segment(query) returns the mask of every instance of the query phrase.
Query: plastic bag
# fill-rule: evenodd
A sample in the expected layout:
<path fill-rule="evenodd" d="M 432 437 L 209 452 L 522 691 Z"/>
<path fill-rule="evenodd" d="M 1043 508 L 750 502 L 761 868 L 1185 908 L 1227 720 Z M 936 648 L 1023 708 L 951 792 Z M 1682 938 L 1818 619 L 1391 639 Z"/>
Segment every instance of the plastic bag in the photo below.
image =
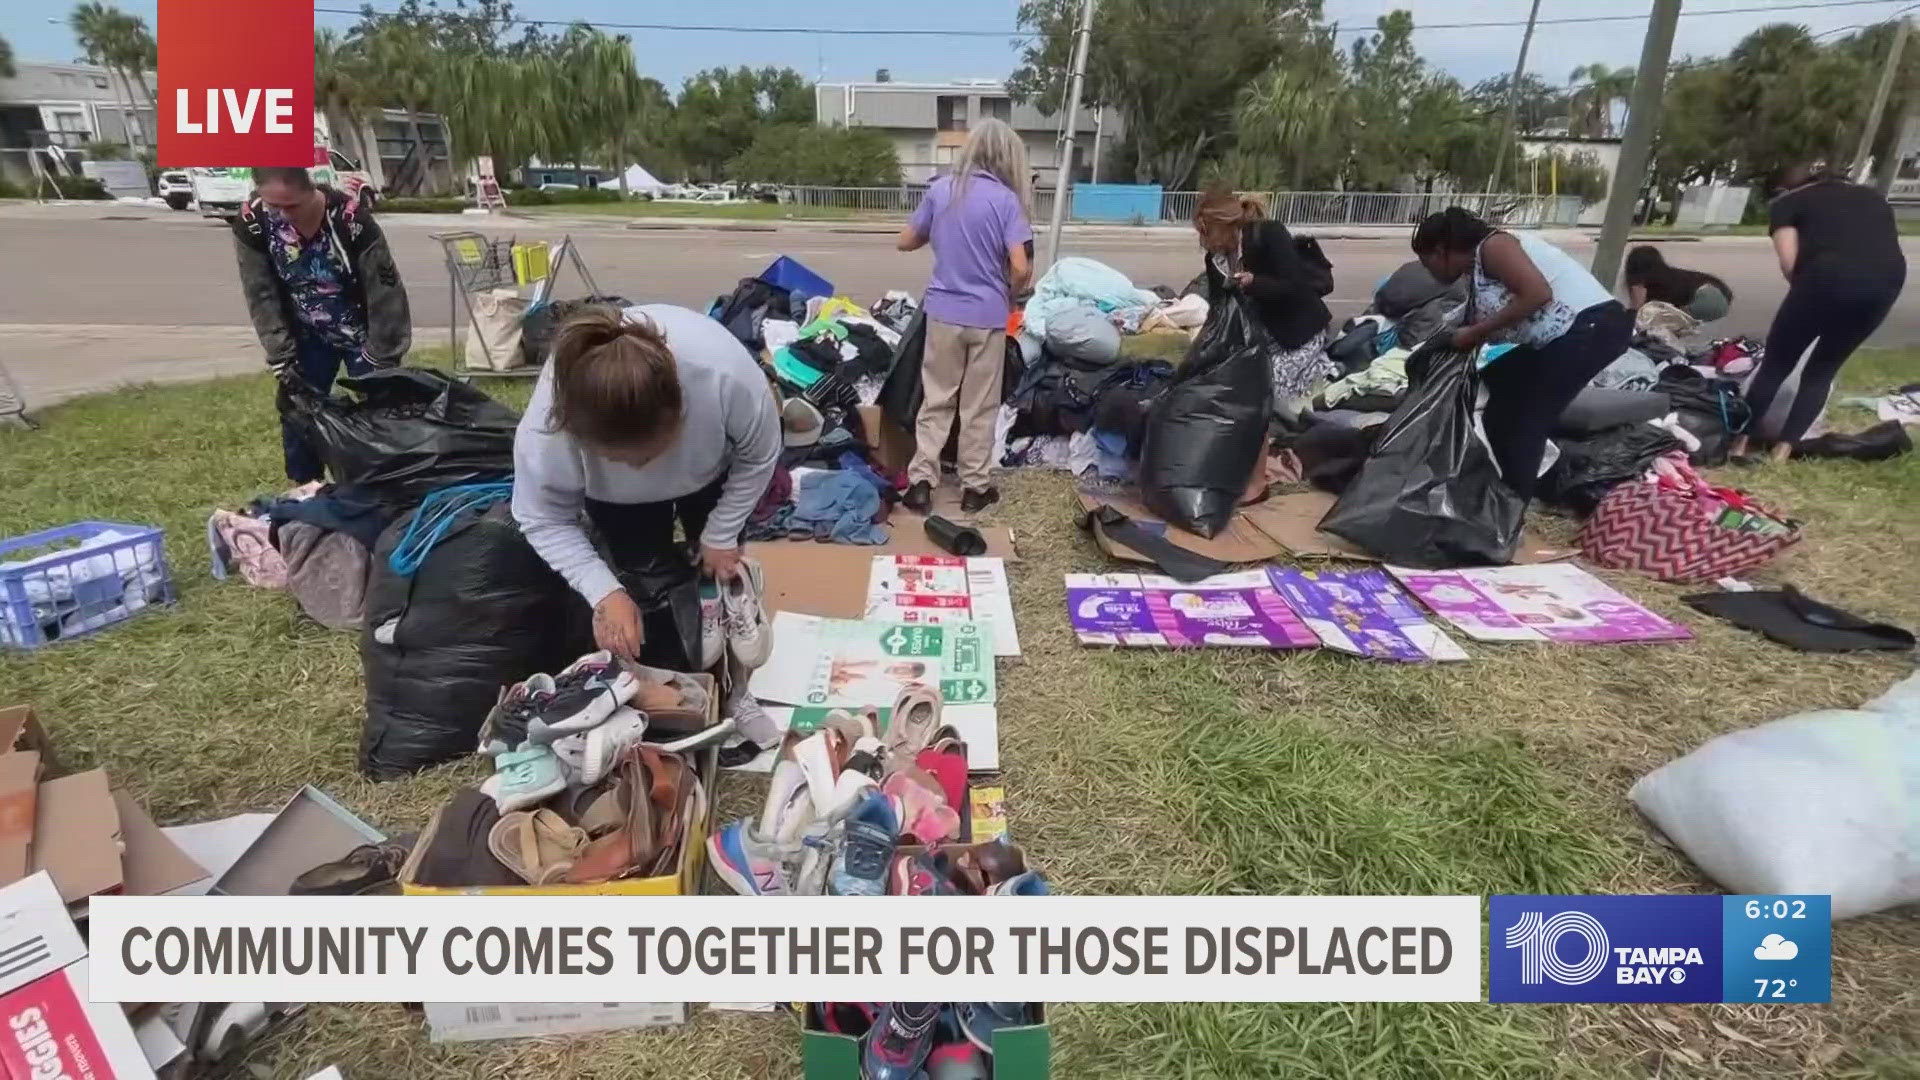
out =
<path fill-rule="evenodd" d="M 1753 424 L 1752 414 L 1737 382 L 1729 379 L 1704 377 L 1689 367 L 1676 365 L 1663 370 L 1655 390 L 1668 394 L 1679 425 L 1700 440 L 1701 448 L 1689 456 L 1692 465 L 1715 468 L 1726 463 L 1728 447 L 1734 435 L 1749 432 Z"/>
<path fill-rule="evenodd" d="M 1142 498 L 1148 509 L 1170 523 L 1204 537 L 1214 537 L 1228 525 L 1266 442 L 1271 380 L 1271 341 L 1263 327 L 1248 312 L 1245 299 L 1235 293 L 1224 303 L 1215 306 L 1171 385 L 1151 404 L 1143 433 L 1139 479 Z"/>
<path fill-rule="evenodd" d="M 357 399 L 282 388 L 281 408 L 320 456 L 334 484 L 351 485 L 384 502 L 412 505 L 436 488 L 457 484 L 495 482 L 509 479 L 513 471 L 513 443 L 519 415 L 478 389 L 429 368 L 393 368 L 339 381 L 340 386 L 361 396 Z"/>
<path fill-rule="evenodd" d="M 1391 564 L 1430 569 L 1509 563 L 1519 540 L 1526 504 L 1500 477 L 1490 452 L 1475 429 L 1474 407 L 1479 385 L 1474 353 L 1422 349 L 1408 364 L 1409 373 L 1421 372 L 1379 436 L 1371 456 L 1318 527 L 1354 543 Z"/>
<path fill-rule="evenodd" d="M 1548 502 L 1567 507 L 1582 516 L 1590 514 L 1617 484 L 1639 479 L 1659 456 L 1682 448 L 1680 442 L 1664 430 L 1643 422 L 1620 426 L 1582 437 L 1564 437 L 1557 440 L 1561 457 L 1543 477 L 1537 494 Z"/>
<path fill-rule="evenodd" d="M 410 577 L 393 573 L 388 560 L 410 521 L 405 517 L 386 530 L 375 553 L 365 603 L 361 650 L 366 690 L 366 716 L 360 752 L 360 770 L 374 779 L 391 779 L 474 753 L 478 729 L 504 687 L 538 672 L 555 672 L 594 647 L 587 604 L 528 545 L 503 502 L 484 512 L 470 512 L 457 519 Z"/>
<path fill-rule="evenodd" d="M 1832 919 L 1843 919 L 1920 901 L 1920 831 L 1910 827 L 1920 814 L 1920 706 L 1920 675 L 1911 675 L 1859 710 L 1815 710 L 1721 736 L 1640 779 L 1628 793 L 1633 805 L 1730 894 L 1830 894 Z"/>
<path fill-rule="evenodd" d="M 1119 330 L 1097 309 L 1087 307 L 1058 312 L 1049 320 L 1045 340 L 1047 349 L 1063 358 L 1100 365 L 1111 364 L 1118 359 L 1121 345 Z"/>

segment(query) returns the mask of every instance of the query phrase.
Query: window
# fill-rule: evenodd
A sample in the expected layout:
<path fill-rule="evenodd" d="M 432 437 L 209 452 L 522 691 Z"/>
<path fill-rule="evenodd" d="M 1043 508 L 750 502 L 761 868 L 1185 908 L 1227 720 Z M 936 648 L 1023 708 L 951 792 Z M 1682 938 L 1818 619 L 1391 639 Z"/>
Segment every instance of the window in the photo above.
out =
<path fill-rule="evenodd" d="M 937 98 L 937 129 L 943 131 L 964 131 L 967 127 L 967 100 L 966 96 L 950 95 L 942 95 Z"/>
<path fill-rule="evenodd" d="M 937 165 L 951 165 L 955 159 L 956 147 L 950 146 L 937 146 L 934 150 L 933 162 Z"/>
<path fill-rule="evenodd" d="M 60 132 L 88 132 L 85 114 L 77 111 L 57 111 L 52 113 L 53 129 Z"/>
<path fill-rule="evenodd" d="M 1010 123 L 1011 119 L 1011 98 L 999 97 L 987 97 L 981 99 L 982 112 L 984 117 L 991 118 Z"/>
<path fill-rule="evenodd" d="M 338 172 L 353 172 L 359 170 L 359 164 L 337 151 L 329 150 L 330 165 Z"/>
<path fill-rule="evenodd" d="M 109 80 L 104 76 L 92 76 L 92 83 L 95 88 L 104 89 L 109 88 Z"/>

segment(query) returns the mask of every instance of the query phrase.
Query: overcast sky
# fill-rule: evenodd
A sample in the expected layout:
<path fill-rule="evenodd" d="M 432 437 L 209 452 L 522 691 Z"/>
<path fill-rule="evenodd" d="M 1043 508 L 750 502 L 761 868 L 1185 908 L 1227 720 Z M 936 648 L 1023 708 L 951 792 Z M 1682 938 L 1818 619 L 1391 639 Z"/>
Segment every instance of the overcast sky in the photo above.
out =
<path fill-rule="evenodd" d="M 988 32 L 978 37 L 841 36 L 631 29 L 641 70 L 676 90 L 685 77 L 707 66 L 782 65 L 831 80 L 868 79 L 882 66 L 903 82 L 1006 75 L 1017 63 L 1017 46 L 1000 32 L 1012 33 L 1018 0 L 975 0 L 966 4 L 937 5 L 901 0 L 724 0 L 702 3 L 668 0 L 516 0 L 516 10 L 528 18 L 757 27 L 814 26 L 850 28 L 927 27 Z M 1674 56 L 1720 54 L 1757 26 L 1783 21 L 1802 23 L 1818 33 L 1877 21 L 1914 4 L 1912 0 L 1877 0 L 1837 4 L 1832 0 L 1685 0 Z M 1558 83 L 1576 66 L 1598 61 L 1631 66 L 1638 59 L 1644 23 L 1611 22 L 1540 26 L 1527 69 Z M 1525 22 L 1530 0 L 1325 0 L 1326 17 L 1341 24 L 1343 45 L 1387 10 L 1408 9 L 1420 24 L 1501 21 Z M 1511 70 L 1523 31 L 1518 27 L 1419 30 L 1415 41 L 1423 56 L 1468 83 Z M 21 60 L 72 60 L 79 51 L 63 21 L 49 22 L 46 12 L 65 9 L 64 0 L 44 5 L 17 0 L 0 5 L 0 30 Z M 1541 20 L 1604 13 L 1628 14 L 1650 10 L 1652 0 L 1541 0 Z M 155 21 L 155 0 L 121 0 L 120 7 Z M 316 0 L 316 9 L 358 9 L 358 0 Z M 355 17 L 319 12 L 319 25 L 346 27 Z M 1710 11 L 1729 8 L 1778 9 L 1714 15 Z M 394 0 L 378 0 L 375 7 L 392 8 Z"/>

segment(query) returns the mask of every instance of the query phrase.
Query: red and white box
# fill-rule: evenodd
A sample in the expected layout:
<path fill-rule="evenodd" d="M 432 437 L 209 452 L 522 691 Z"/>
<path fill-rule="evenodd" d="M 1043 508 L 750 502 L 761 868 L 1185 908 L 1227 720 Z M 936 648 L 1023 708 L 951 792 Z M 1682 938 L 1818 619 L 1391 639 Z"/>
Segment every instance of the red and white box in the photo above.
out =
<path fill-rule="evenodd" d="M 87 950 L 50 875 L 40 872 L 0 889 L 0 1046 L 0 1075 L 10 1080 L 58 1077 L 74 1080 L 153 1080 L 154 1074 L 120 1005 L 89 1002 Z"/>

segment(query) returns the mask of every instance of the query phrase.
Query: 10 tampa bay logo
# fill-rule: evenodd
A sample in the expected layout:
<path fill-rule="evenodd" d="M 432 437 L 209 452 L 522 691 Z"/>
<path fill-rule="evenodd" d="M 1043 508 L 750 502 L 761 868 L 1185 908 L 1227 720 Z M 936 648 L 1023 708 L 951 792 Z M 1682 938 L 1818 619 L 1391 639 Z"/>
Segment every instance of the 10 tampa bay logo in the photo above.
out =
<path fill-rule="evenodd" d="M 1491 1001 L 1582 1002 L 1639 1001 L 1721 1001 L 1722 988 L 1721 897 L 1714 896 L 1494 896 L 1490 902 L 1490 941 L 1489 996 Z"/>

